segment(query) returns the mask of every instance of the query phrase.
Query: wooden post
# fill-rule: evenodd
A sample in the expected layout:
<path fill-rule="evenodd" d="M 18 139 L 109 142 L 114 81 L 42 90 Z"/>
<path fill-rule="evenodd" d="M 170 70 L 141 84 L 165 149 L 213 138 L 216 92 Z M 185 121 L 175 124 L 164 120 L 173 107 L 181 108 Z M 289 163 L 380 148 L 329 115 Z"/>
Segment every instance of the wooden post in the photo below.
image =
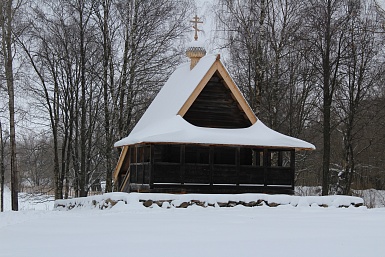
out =
<path fill-rule="evenodd" d="M 277 163 L 279 167 L 283 166 L 283 152 L 282 151 L 278 151 L 278 163 Z"/>
<path fill-rule="evenodd" d="M 150 147 L 150 166 L 149 173 L 150 171 L 149 178 L 149 183 L 150 189 L 153 189 L 154 187 L 153 185 L 154 181 L 153 176 L 154 178 L 154 172 L 155 156 L 155 152 L 154 148 L 155 148 L 153 144 L 151 144 Z"/>
<path fill-rule="evenodd" d="M 213 179 L 214 163 L 214 148 L 215 147 L 211 146 L 209 148 L 209 156 L 210 172 L 210 186 L 214 185 L 213 184 Z"/>
<path fill-rule="evenodd" d="M 261 153 L 259 149 L 258 150 L 256 149 L 251 150 L 254 152 L 252 152 L 253 156 L 253 166 L 261 166 L 260 157 L 261 159 Z"/>
<path fill-rule="evenodd" d="M 129 165 L 128 163 L 129 167 L 128 165 L 128 171 L 125 173 L 127 174 L 127 172 L 129 172 L 132 174 L 132 171 L 131 166 L 133 162 L 131 158 L 132 158 L 133 150 L 132 146 L 129 146 L 128 153 Z M 131 179 L 131 174 L 128 182 L 130 183 L 132 182 Z"/>
<path fill-rule="evenodd" d="M 270 154 L 268 150 L 268 149 L 264 148 L 266 149 L 263 149 L 263 159 L 264 175 L 264 188 L 266 191 L 267 187 L 267 180 L 268 172 L 268 168 L 270 161 Z"/>
<path fill-rule="evenodd" d="M 237 147 L 236 149 L 236 153 L 234 154 L 236 154 L 235 158 L 236 164 L 236 177 L 237 177 L 236 181 L 236 185 L 239 186 L 240 177 L 239 179 L 240 173 L 240 147 Z"/>
<path fill-rule="evenodd" d="M 182 185 L 184 185 L 185 177 L 185 171 L 186 167 L 185 162 L 185 145 L 181 145 L 180 150 L 180 180 Z"/>
<path fill-rule="evenodd" d="M 145 172 L 144 165 L 144 155 L 145 145 L 141 145 L 138 149 L 139 157 L 138 156 L 140 164 L 141 165 L 138 165 L 137 171 L 138 169 L 140 174 L 141 172 L 141 179 L 140 184 L 143 185 L 144 183 Z"/>
<path fill-rule="evenodd" d="M 138 173 L 137 169 L 138 163 L 138 152 L 137 145 L 135 145 L 135 151 L 134 149 L 135 153 L 135 166 L 134 164 L 135 168 L 135 174 L 136 182 L 134 183 L 138 184 Z"/>
<path fill-rule="evenodd" d="M 295 151 L 294 149 L 290 151 L 291 155 L 290 153 L 290 168 L 291 168 L 290 170 L 292 174 L 290 175 L 292 176 L 291 181 L 291 189 L 294 190 L 295 178 Z"/>

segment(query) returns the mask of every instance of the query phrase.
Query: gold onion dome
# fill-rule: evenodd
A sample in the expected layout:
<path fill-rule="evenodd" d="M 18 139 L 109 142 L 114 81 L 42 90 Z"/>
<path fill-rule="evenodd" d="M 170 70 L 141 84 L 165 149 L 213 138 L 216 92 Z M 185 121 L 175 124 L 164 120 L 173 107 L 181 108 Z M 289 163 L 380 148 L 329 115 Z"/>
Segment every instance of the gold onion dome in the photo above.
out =
<path fill-rule="evenodd" d="M 192 41 L 188 47 L 187 46 L 186 55 L 191 59 L 190 68 L 191 69 L 193 69 L 200 59 L 201 58 L 206 55 L 206 51 L 202 44 L 196 44 L 201 42 L 196 41 Z"/>

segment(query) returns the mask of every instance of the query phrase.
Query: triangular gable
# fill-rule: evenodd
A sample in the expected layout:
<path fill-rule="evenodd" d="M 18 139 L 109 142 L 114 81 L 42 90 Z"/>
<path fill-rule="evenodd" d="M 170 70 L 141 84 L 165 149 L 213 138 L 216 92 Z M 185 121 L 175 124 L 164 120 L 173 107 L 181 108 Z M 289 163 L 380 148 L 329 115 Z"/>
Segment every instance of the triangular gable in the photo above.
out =
<path fill-rule="evenodd" d="M 202 90 L 183 117 L 185 120 L 193 125 L 200 127 L 215 128 L 228 128 L 232 129 L 237 128 L 243 128 L 250 127 L 252 124 L 247 116 L 230 90 L 226 85 L 218 72 L 215 72 L 210 80 Z"/>
<path fill-rule="evenodd" d="M 230 128 L 242 128 L 247 127 L 255 123 L 257 119 L 255 115 L 247 103 L 245 99 L 223 65 L 220 61 L 219 55 L 218 54 L 216 60 L 207 72 L 178 112 L 178 114 L 194 125 L 202 124 L 203 127 Z M 236 105 L 239 109 L 238 113 L 234 108 L 233 103 L 229 103 L 226 110 L 225 108 L 221 113 L 220 107 L 216 108 L 214 107 L 215 103 L 215 95 L 213 95 L 213 101 L 212 105 L 206 102 L 208 110 L 202 112 L 202 118 L 198 121 L 198 113 L 204 104 L 199 107 L 197 103 L 196 104 L 197 99 L 207 97 L 207 92 L 205 92 L 205 88 L 213 84 L 209 82 L 216 76 L 220 78 L 220 82 L 229 92 L 230 97 L 234 100 Z M 208 117 L 205 121 L 204 115 L 212 116 L 215 115 L 222 115 L 222 117 L 217 117 L 217 121 L 215 121 L 216 117 Z M 215 124 L 211 126 L 208 121 L 210 118 L 214 119 Z M 225 92 L 220 88 L 215 90 L 219 93 L 223 93 Z M 247 122 L 239 116 L 246 116 Z M 224 117 L 226 120 L 219 120 Z M 233 122 L 230 122 L 229 119 L 233 119 Z M 222 99 L 216 99 L 220 101 Z M 210 110 L 211 107 L 214 110 Z M 190 110 L 195 109 L 197 110 Z"/>

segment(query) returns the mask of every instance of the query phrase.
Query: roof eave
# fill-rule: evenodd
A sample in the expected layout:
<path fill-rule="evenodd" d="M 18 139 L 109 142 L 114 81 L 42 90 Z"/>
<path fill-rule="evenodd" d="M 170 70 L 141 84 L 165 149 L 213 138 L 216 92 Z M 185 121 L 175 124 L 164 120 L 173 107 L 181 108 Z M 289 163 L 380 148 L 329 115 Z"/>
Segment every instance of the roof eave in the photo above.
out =
<path fill-rule="evenodd" d="M 307 147 L 287 146 L 277 146 L 255 145 L 234 144 L 220 143 L 207 143 L 185 142 L 174 142 L 176 141 L 170 142 L 172 141 L 166 142 L 162 142 L 144 141 L 140 141 L 142 142 L 138 142 L 130 144 L 118 146 L 116 146 L 116 148 L 139 145 L 162 145 L 160 144 L 167 145 L 189 145 L 210 146 L 215 146 L 222 147 L 220 146 L 229 147 L 237 147 L 254 148 L 275 149 L 284 149 L 291 150 L 293 149 L 297 151 L 306 151 L 315 150 L 316 148 Z"/>

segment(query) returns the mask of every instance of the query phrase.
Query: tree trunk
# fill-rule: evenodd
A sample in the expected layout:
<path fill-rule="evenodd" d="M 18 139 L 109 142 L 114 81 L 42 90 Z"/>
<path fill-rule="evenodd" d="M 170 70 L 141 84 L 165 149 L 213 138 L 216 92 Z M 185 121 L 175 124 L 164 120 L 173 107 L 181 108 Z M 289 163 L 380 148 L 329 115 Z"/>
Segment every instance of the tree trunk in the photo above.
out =
<path fill-rule="evenodd" d="M 62 199 L 63 197 L 63 185 L 60 172 L 59 155 L 59 144 L 58 135 L 59 113 L 59 88 L 57 83 L 55 81 L 54 90 L 53 115 L 52 119 L 51 117 L 52 123 L 52 128 L 54 144 L 54 166 L 55 188 L 55 199 Z M 49 98 L 47 98 L 47 103 L 49 100 Z"/>
<path fill-rule="evenodd" d="M 102 30 L 103 34 L 103 87 L 104 109 L 104 128 L 106 144 L 105 149 L 105 156 L 106 166 L 105 164 L 106 172 L 106 183 L 105 192 L 112 192 L 112 175 L 111 164 L 112 142 L 110 125 L 109 98 L 109 88 L 108 83 L 113 82 L 112 78 L 112 74 L 109 74 L 109 70 L 111 72 L 109 63 L 111 60 L 111 42 L 108 24 L 109 16 L 110 5 L 110 1 L 103 1 L 103 26 Z M 111 76 L 111 80 L 109 80 L 109 75 Z M 110 86 L 113 87 L 112 83 Z"/>
<path fill-rule="evenodd" d="M 330 143 L 331 137 L 331 113 L 332 95 L 333 93 L 331 89 L 331 70 L 332 66 L 330 58 L 331 52 L 331 14 L 331 2 L 329 1 L 327 2 L 326 13 L 325 36 L 324 40 L 325 44 L 325 51 L 323 54 L 322 62 L 323 70 L 323 106 L 322 110 L 323 114 L 323 151 L 322 174 L 322 195 L 329 195 L 330 171 L 330 159 L 331 147 Z"/>
<path fill-rule="evenodd" d="M 330 43 L 331 45 L 330 38 L 330 1 L 327 8 L 328 10 L 326 19 L 327 21 L 326 25 L 325 42 L 326 51 L 323 60 L 323 107 L 322 109 L 323 113 L 323 151 L 322 174 L 322 195 L 329 195 L 329 183 L 330 151 L 330 109 L 331 107 L 330 90 Z"/>
<path fill-rule="evenodd" d="M 81 112 L 80 123 L 80 164 L 79 187 L 79 196 L 83 197 L 87 196 L 86 183 L 87 172 L 86 167 L 87 159 L 86 161 L 87 139 L 88 139 L 87 134 L 86 122 L 87 118 L 86 87 L 86 56 L 85 41 L 85 37 L 84 12 L 84 3 L 80 3 L 83 5 L 79 6 L 79 10 L 80 44 L 80 77 L 81 93 L 80 108 Z"/>
<path fill-rule="evenodd" d="M 0 162 L 0 177 L 1 181 L 0 188 L 0 211 L 3 212 L 4 210 L 4 177 L 5 173 L 4 158 L 4 147 L 3 134 L 1 120 L 0 122 Z"/>
<path fill-rule="evenodd" d="M 4 59 L 5 77 L 8 91 L 9 103 L 9 111 L 10 133 L 11 162 L 11 194 L 12 210 L 17 211 L 18 209 L 18 181 L 19 175 L 17 167 L 15 127 L 15 112 L 14 89 L 13 66 L 12 36 L 12 27 L 13 17 L 12 0 L 6 1 L 1 1 L 0 6 L 1 17 L 2 39 L 2 47 Z"/>

